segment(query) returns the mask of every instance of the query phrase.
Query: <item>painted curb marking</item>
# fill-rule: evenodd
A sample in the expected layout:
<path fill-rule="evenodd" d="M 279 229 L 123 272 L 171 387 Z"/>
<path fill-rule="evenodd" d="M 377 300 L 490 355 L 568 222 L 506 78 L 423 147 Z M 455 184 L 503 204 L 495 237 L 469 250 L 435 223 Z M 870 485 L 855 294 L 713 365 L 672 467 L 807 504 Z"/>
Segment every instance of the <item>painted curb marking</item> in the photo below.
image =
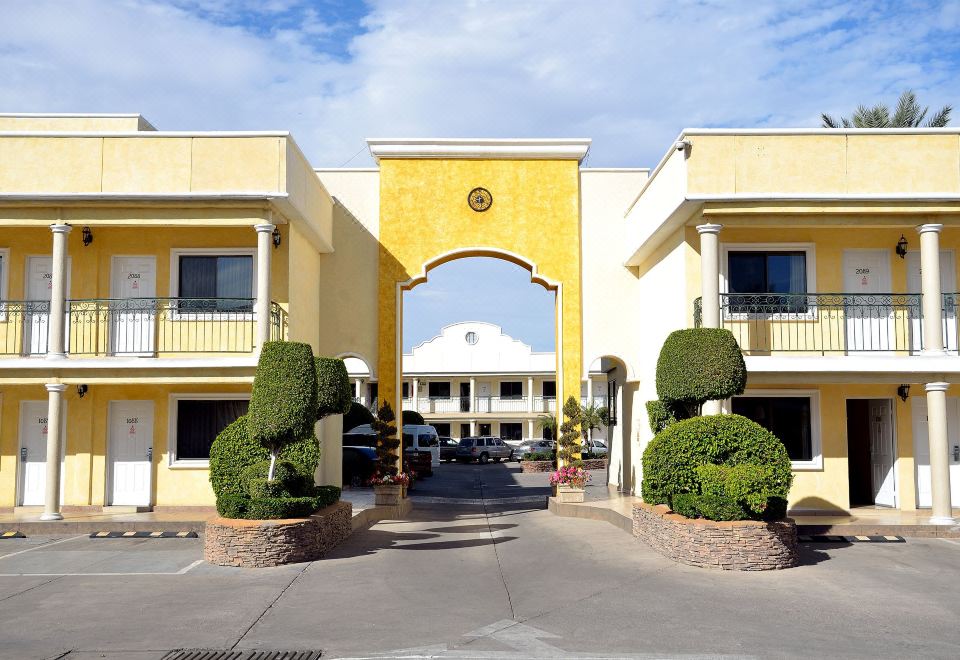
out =
<path fill-rule="evenodd" d="M 22 538 L 26 538 L 25 533 L 18 531 L 5 531 L 0 534 L 0 539 Z"/>
<path fill-rule="evenodd" d="M 102 531 L 89 534 L 89 538 L 198 538 L 197 532 L 193 531 Z"/>
<path fill-rule="evenodd" d="M 886 535 L 860 535 L 852 536 L 830 535 L 798 535 L 798 541 L 802 543 L 906 543 L 905 538 L 900 536 Z"/>

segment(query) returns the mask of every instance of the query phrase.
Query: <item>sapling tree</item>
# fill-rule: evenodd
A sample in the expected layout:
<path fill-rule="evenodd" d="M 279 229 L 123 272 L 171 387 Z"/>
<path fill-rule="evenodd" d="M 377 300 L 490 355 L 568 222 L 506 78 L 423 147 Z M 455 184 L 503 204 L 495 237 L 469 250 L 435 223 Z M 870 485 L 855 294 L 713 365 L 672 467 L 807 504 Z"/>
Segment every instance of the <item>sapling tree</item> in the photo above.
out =
<path fill-rule="evenodd" d="M 372 426 L 377 438 L 378 474 L 385 476 L 395 476 L 398 472 L 397 464 L 398 458 L 397 451 L 400 445 L 400 441 L 397 436 L 397 429 L 395 425 L 395 415 L 389 403 L 384 402 L 378 411 Z"/>
<path fill-rule="evenodd" d="M 579 457 L 581 443 L 580 420 L 581 409 L 580 404 L 571 396 L 565 402 L 562 410 L 564 419 L 560 426 L 560 432 L 558 443 L 557 456 L 562 465 L 568 465 Z"/>

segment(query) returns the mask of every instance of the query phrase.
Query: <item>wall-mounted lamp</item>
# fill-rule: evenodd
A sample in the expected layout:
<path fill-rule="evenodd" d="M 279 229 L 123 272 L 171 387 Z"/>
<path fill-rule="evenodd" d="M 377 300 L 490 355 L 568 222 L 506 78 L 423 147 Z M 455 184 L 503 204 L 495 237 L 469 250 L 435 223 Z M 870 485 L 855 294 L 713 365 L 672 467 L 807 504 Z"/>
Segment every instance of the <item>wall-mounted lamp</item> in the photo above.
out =
<path fill-rule="evenodd" d="M 277 248 L 281 245 L 281 234 L 279 228 L 275 227 L 272 233 L 272 239 L 274 247 Z"/>
<path fill-rule="evenodd" d="M 906 402 L 909 397 L 910 389 L 910 384 L 900 384 L 897 389 L 897 394 L 901 399 L 902 401 Z"/>
<path fill-rule="evenodd" d="M 79 398 L 83 398 L 88 390 L 88 384 L 79 384 L 77 387 L 77 393 Z"/>
<path fill-rule="evenodd" d="M 89 246 L 93 241 L 93 235 L 90 227 L 86 226 L 82 230 L 82 242 L 84 246 Z"/>
<path fill-rule="evenodd" d="M 896 245 L 896 254 L 901 258 L 905 258 L 907 251 L 908 243 L 904 235 L 902 234 Z"/>

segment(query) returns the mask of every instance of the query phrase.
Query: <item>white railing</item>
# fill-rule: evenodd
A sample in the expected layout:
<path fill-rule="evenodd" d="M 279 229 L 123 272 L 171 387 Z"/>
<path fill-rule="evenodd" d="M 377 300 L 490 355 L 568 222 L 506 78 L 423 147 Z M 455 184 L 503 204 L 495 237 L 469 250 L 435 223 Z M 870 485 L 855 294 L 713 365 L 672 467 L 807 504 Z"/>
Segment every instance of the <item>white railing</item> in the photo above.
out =
<path fill-rule="evenodd" d="M 555 413 L 557 409 L 556 398 L 554 397 L 534 396 L 534 413 Z"/>

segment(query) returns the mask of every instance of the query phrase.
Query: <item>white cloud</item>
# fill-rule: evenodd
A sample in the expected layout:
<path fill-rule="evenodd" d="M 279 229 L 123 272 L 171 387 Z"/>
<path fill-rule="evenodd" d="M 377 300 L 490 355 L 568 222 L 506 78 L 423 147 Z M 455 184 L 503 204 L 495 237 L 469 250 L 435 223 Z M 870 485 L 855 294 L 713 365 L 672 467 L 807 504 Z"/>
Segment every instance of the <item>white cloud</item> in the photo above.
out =
<path fill-rule="evenodd" d="M 366 164 L 363 137 L 376 135 L 445 136 L 587 136 L 595 139 L 590 165 L 653 165 L 682 126 L 816 126 L 820 112 L 849 113 L 857 103 L 894 99 L 902 88 L 912 86 L 931 107 L 956 101 L 960 12 L 950 1 L 939 6 L 851 2 L 591 2 L 488 1 L 456 2 L 371 2 L 361 33 L 349 30 L 335 4 L 297 0 L 204 0 L 197 2 L 7 0 L 0 25 L 0 97 L 4 111 L 138 111 L 166 129 L 290 128 L 316 166 L 340 165 L 361 151 L 350 165 Z"/>

